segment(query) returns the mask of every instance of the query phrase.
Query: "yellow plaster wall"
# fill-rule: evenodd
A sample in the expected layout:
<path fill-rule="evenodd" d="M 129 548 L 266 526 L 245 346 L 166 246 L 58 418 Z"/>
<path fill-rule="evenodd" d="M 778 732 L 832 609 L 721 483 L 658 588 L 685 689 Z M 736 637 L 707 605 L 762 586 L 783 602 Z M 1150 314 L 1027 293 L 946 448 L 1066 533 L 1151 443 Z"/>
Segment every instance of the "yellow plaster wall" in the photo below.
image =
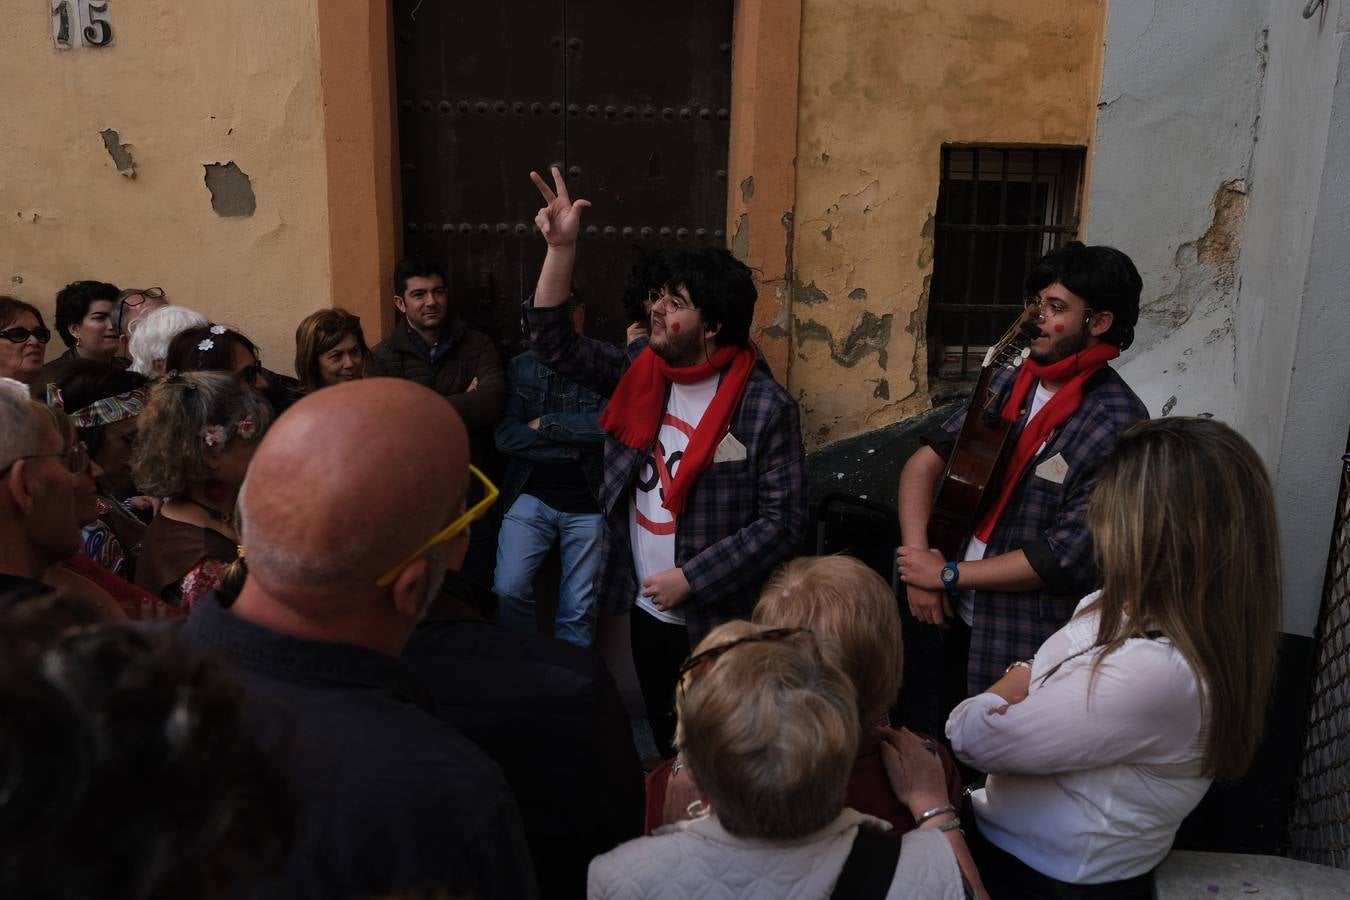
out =
<path fill-rule="evenodd" d="M 946 143 L 1089 145 L 1095 125 L 1105 13 L 1105 0 L 803 0 L 792 301 L 793 334 L 789 386 L 800 399 L 808 445 L 816 446 L 884 426 L 929 408 L 924 347 L 926 292 L 932 269 L 932 222 L 938 191 L 941 146 Z"/>
<path fill-rule="evenodd" d="M 0 139 L 0 289 L 52 312 L 55 291 L 72 279 L 95 278 L 127 286 L 162 286 L 173 300 L 238 328 L 262 345 L 264 363 L 284 373 L 292 370 L 295 325 L 305 314 L 331 302 L 324 138 L 316 0 L 281 3 L 251 0 L 222 3 L 141 0 L 109 4 L 117 44 L 111 47 L 57 51 L 45 2 L 18 4 L 6 14 L 0 61 L 4 113 Z M 231 161 L 250 176 L 258 207 L 251 217 L 222 218 L 212 210 L 203 164 Z M 137 163 L 134 179 L 119 174 L 99 135 L 106 127 L 117 130 Z M 54 336 L 49 357 L 65 350 Z"/>

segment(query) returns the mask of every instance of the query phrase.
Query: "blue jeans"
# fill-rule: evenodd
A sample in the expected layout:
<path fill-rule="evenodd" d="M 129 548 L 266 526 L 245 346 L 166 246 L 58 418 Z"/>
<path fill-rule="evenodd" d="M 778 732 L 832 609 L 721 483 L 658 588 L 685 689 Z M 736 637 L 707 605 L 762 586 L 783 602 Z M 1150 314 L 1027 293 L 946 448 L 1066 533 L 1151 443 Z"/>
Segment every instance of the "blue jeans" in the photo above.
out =
<path fill-rule="evenodd" d="M 561 513 L 529 494 L 521 494 L 506 513 L 500 529 L 493 589 L 499 599 L 497 621 L 499 625 L 532 633 L 536 631 L 533 578 L 555 541 L 560 543 L 561 557 L 560 594 L 554 628 L 555 637 L 585 648 L 592 646 L 595 630 L 595 602 L 594 583 L 599 560 L 602 519 L 600 513 Z"/>

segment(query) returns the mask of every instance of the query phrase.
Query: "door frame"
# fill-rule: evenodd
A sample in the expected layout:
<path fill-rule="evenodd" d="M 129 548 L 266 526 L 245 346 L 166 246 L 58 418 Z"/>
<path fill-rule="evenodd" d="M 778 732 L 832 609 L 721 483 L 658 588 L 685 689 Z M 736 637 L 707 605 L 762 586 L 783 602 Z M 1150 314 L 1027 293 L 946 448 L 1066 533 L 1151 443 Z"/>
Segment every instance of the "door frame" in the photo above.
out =
<path fill-rule="evenodd" d="M 363 318 L 371 343 L 388 335 L 393 323 L 392 272 L 402 248 L 401 195 L 398 156 L 391 0 L 325 0 L 317 4 L 326 160 L 331 300 Z M 802 0 L 735 0 L 734 14 L 726 234 L 732 251 L 755 271 L 759 295 L 755 313 L 755 337 L 777 377 L 786 384 L 790 342 L 792 216 L 795 203 L 797 123 Z"/>

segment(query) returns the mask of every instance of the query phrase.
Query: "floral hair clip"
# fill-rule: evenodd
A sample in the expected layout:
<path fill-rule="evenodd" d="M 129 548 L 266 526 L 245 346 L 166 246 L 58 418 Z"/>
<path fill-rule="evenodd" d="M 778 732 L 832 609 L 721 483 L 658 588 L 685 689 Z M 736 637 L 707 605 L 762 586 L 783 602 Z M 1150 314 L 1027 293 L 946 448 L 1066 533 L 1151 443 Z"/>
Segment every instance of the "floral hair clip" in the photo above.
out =
<path fill-rule="evenodd" d="M 252 414 L 245 414 L 238 422 L 236 426 L 236 434 L 240 437 L 246 440 L 251 440 L 257 435 L 257 424 Z"/>
<path fill-rule="evenodd" d="M 221 425 L 209 425 L 202 428 L 201 435 L 205 443 L 208 448 L 224 444 L 227 439 L 225 426 Z"/>
<path fill-rule="evenodd" d="M 214 348 L 214 341 L 209 338 L 200 341 L 197 345 L 197 351 L 208 351 Z"/>
<path fill-rule="evenodd" d="M 226 333 L 226 327 L 219 324 L 214 324 L 209 329 L 210 333 L 216 335 L 222 335 Z"/>

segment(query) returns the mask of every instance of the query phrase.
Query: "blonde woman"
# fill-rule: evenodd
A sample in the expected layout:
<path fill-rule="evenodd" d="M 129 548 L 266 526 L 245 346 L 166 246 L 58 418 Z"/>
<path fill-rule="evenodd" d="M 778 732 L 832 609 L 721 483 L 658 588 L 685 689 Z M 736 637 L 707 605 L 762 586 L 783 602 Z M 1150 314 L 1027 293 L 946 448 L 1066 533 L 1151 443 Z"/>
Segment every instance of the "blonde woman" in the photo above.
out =
<path fill-rule="evenodd" d="M 1041 646 L 1033 659 L 1016 663 L 989 690 L 958 705 L 946 725 L 956 756 L 990 775 L 985 788 L 973 794 L 972 850 L 996 897 L 1150 897 L 1149 873 L 1166 856 L 1181 820 L 1198 804 L 1214 778 L 1235 778 L 1247 770 L 1257 746 L 1274 671 L 1280 600 L 1278 533 L 1270 485 L 1262 463 L 1250 445 L 1228 426 L 1205 418 L 1169 418 L 1138 424 L 1122 436 L 1091 499 L 1089 515 L 1103 587 L 1081 601 L 1073 618 Z"/>
<path fill-rule="evenodd" d="M 227 371 L 175 372 L 154 386 L 139 420 L 139 438 L 132 464 L 136 484 L 150 495 L 167 498 L 148 528 L 135 575 L 136 584 L 179 608 L 188 609 L 202 596 L 219 585 L 227 565 L 236 558 L 239 539 L 234 520 L 234 506 L 250 460 L 273 415 L 266 401 Z"/>
<path fill-rule="evenodd" d="M 922 823 L 898 842 L 886 838 L 887 823 L 844 807 L 845 788 L 856 755 L 859 731 L 856 693 L 848 678 L 826 659 L 810 631 L 730 622 L 709 633 L 682 667 L 676 694 L 676 742 L 695 783 L 694 817 L 625 844 L 591 862 L 588 898 L 708 897 L 813 900 L 857 896 L 900 897 L 960 898 L 966 895 L 958 857 L 966 854 L 957 821 L 947 801 L 941 764 L 912 734 L 896 732 L 883 751 L 902 798 Z M 972 868 L 964 874 L 979 885 Z"/>

